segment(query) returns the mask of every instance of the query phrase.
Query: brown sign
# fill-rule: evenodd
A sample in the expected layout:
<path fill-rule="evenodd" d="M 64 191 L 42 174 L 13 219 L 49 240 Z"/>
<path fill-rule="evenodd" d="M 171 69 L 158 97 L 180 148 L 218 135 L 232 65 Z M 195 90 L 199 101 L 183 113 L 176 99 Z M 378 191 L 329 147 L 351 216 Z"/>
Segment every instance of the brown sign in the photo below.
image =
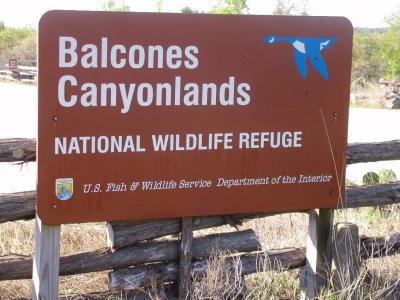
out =
<path fill-rule="evenodd" d="M 48 224 L 208 215 L 266 211 L 287 211 L 303 209 L 336 207 L 343 196 L 344 185 L 352 40 L 352 26 L 346 19 L 334 17 L 239 16 L 99 12 L 52 11 L 43 16 L 39 25 L 39 125 L 38 148 L 38 215 Z"/>
<path fill-rule="evenodd" d="M 9 69 L 12 70 L 17 70 L 18 68 L 18 63 L 17 59 L 9 59 Z"/>

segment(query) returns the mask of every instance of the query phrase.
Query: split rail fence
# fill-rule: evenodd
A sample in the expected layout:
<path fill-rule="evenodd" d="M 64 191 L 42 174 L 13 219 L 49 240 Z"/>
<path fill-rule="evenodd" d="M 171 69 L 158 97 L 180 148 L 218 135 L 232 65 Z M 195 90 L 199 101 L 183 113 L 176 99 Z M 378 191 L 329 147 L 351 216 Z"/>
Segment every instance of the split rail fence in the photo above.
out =
<path fill-rule="evenodd" d="M 208 259 L 216 250 L 225 251 L 236 254 L 227 260 L 227 268 L 233 260 L 241 260 L 241 275 L 258 272 L 268 263 L 269 268 L 279 270 L 305 267 L 304 290 L 306 298 L 313 299 L 317 291 L 328 284 L 328 277 L 335 254 L 333 250 L 333 240 L 341 234 L 343 226 L 333 226 L 334 209 L 320 209 L 304 212 L 309 214 L 308 239 L 306 248 L 292 248 L 261 251 L 259 242 L 253 230 L 248 230 L 209 235 L 192 239 L 192 231 L 229 224 L 237 228 L 246 220 L 273 215 L 262 213 L 169 219 L 129 222 L 112 222 L 107 224 L 108 246 L 94 251 L 78 253 L 61 257 L 54 271 L 58 282 L 58 276 L 77 274 L 109 270 L 109 290 L 129 290 L 148 287 L 157 284 L 180 282 L 178 298 L 183 299 L 188 293 L 190 282 L 190 272 L 200 277 L 206 268 Z M 387 205 L 400 203 L 400 182 L 385 184 L 347 188 L 343 201 L 338 208 L 352 208 Z M 0 223 L 31 219 L 35 218 L 36 191 L 29 191 L 9 194 L 0 194 Z M 363 144 L 349 144 L 346 164 L 400 159 L 400 140 Z M 400 253 L 400 232 L 394 232 L 384 237 L 364 237 L 356 241 L 357 257 L 364 259 Z M 0 139 L 0 162 L 16 163 L 35 161 L 35 139 Z M 3 256 L 0 260 L 0 280 L 32 279 L 32 266 L 35 258 Z M 149 299 L 146 293 L 126 292 L 130 299 Z M 181 233 L 181 239 L 156 240 L 157 238 Z M 57 287 L 47 287 L 54 290 L 57 294 Z M 42 299 L 54 299 L 53 295 Z M 168 295 L 171 299 L 177 295 Z M 86 299 L 92 299 L 89 294 Z"/>

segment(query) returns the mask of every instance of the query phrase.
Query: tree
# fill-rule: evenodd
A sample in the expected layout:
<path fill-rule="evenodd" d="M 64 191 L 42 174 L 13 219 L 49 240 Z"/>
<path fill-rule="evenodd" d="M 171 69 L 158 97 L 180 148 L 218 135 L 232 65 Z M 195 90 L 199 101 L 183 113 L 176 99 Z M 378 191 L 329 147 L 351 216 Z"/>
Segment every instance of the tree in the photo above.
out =
<path fill-rule="evenodd" d="M 162 10 L 163 0 L 157 0 L 156 3 L 156 10 L 157 12 L 161 12 Z"/>
<path fill-rule="evenodd" d="M 400 8 L 398 11 L 394 12 L 389 16 L 385 18 L 386 22 L 388 23 L 391 28 L 396 28 L 400 30 Z"/>
<path fill-rule="evenodd" d="M 2 21 L 0 21 L 0 31 L 1 31 L 5 30 L 6 26 L 5 28 L 5 23 Z"/>
<path fill-rule="evenodd" d="M 13 28 L 4 26 L 4 29 L 0 30 L 0 60 L 6 60 L 11 58 L 30 59 L 36 59 L 36 33 L 34 30 L 26 28 Z"/>
<path fill-rule="evenodd" d="M 189 13 L 196 14 L 200 12 L 196 10 L 194 10 L 188 6 L 185 7 L 181 9 L 181 13 L 187 13 L 191 14 Z"/>
<path fill-rule="evenodd" d="M 210 12 L 210 13 L 215 14 L 239 14 L 246 13 L 248 10 L 247 4 L 247 0 L 219 0 L 217 5 L 213 7 L 213 8 Z"/>
<path fill-rule="evenodd" d="M 385 68 L 385 62 L 380 52 L 383 36 L 382 31 L 374 30 L 369 30 L 355 29 L 353 40 L 352 72 L 352 80 L 353 84 L 360 85 L 362 86 L 366 81 L 376 81 L 383 76 Z"/>
<path fill-rule="evenodd" d="M 35 35 L 35 31 L 31 29 L 25 28 L 16 28 L 6 27 L 5 29 L 0 31 L 0 51 L 6 49 L 10 49 L 21 44 L 25 39 Z"/>
<path fill-rule="evenodd" d="M 384 33 L 380 48 L 380 52 L 382 57 L 386 62 L 385 67 L 385 77 L 392 79 L 400 79 L 400 43 L 399 45 L 400 37 L 400 9 L 390 15 L 386 20 L 389 26 L 388 30 Z"/>
<path fill-rule="evenodd" d="M 393 26 L 388 29 L 384 34 L 382 41 L 381 48 L 380 46 L 381 51 L 381 55 L 385 62 L 385 77 L 392 79 L 400 79 L 400 46 L 399 42 L 400 40 L 400 28 L 399 28 Z"/>
<path fill-rule="evenodd" d="M 102 5 L 101 10 L 106 11 L 126 11 L 124 12 L 130 11 L 130 7 L 123 2 L 120 6 L 117 6 L 114 0 L 106 0 Z"/>
<path fill-rule="evenodd" d="M 32 60 L 36 60 L 36 34 L 32 34 L 32 35 L 23 40 L 17 45 L 12 48 L 4 49 L 4 50 L 0 52 L 0 58 L 4 60 L 11 58 L 25 59 Z"/>
<path fill-rule="evenodd" d="M 273 12 L 274 15 L 308 15 L 306 8 L 308 0 L 277 0 L 275 8 Z"/>

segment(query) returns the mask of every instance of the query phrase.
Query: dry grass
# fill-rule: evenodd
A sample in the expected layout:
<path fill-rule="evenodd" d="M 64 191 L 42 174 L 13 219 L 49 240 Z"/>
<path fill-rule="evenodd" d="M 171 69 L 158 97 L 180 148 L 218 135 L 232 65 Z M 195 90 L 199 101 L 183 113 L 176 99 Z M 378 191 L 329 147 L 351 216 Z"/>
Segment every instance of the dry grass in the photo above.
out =
<path fill-rule="evenodd" d="M 256 233 L 262 246 L 263 250 L 284 248 L 289 247 L 305 247 L 308 227 L 308 214 L 302 213 L 289 213 L 280 215 L 279 215 L 253 220 L 245 224 L 245 227 L 252 228 Z"/>
<path fill-rule="evenodd" d="M 192 295 L 193 299 L 226 299 L 223 295 L 230 292 L 233 299 L 259 300 L 264 299 L 298 299 L 301 295 L 298 279 L 298 270 L 289 271 L 282 269 L 278 272 L 271 271 L 267 264 L 259 273 L 246 276 L 237 280 L 235 285 L 227 279 L 226 272 L 221 274 L 225 253 L 215 261 L 213 260 L 205 278 L 194 286 L 196 293 Z M 353 293 L 357 292 L 361 299 L 400 299 L 400 255 L 368 260 L 363 263 L 362 271 L 350 287 L 340 290 L 332 288 L 319 294 L 318 299 L 348 299 Z M 251 228 L 256 231 L 264 250 L 288 247 L 301 247 L 306 245 L 308 214 L 297 213 L 280 215 L 254 220 L 245 224 L 244 228 Z M 380 208 L 367 208 L 340 210 L 336 213 L 335 222 L 353 222 L 359 226 L 361 235 L 376 236 L 381 236 L 400 229 L 399 204 Z M 234 292 L 241 291 L 243 282 L 245 282 L 247 290 L 244 296 Z M 341 276 L 343 281 L 343 275 L 335 273 L 335 277 Z M 332 286 L 335 279 L 331 278 Z M 235 267 L 240 270 L 240 264 Z"/>
<path fill-rule="evenodd" d="M 270 271 L 267 264 L 261 272 L 246 276 L 247 292 L 245 299 L 248 300 L 280 299 L 298 299 L 300 296 L 300 290 L 298 280 L 298 270 L 292 270 L 290 271 L 282 269 L 277 271 Z"/>
<path fill-rule="evenodd" d="M 242 299 L 244 294 L 246 291 L 244 278 L 241 274 L 241 264 L 239 259 L 234 259 L 231 264 L 225 264 L 230 254 L 226 253 L 218 253 L 210 258 L 203 276 L 197 278 L 195 277 L 192 285 L 189 298 L 194 300 L 209 299 Z"/>
<path fill-rule="evenodd" d="M 350 104 L 352 107 L 369 108 L 386 108 L 387 104 L 389 103 L 386 98 L 385 95 L 386 92 L 385 89 L 380 87 L 378 83 L 374 84 L 368 83 L 363 87 L 358 86 L 356 87 L 352 87 L 350 100 Z"/>
<path fill-rule="evenodd" d="M 379 300 L 383 299 L 388 300 L 393 300 L 400 299 L 400 276 L 399 257 L 383 257 L 379 258 L 370 259 L 364 262 L 357 277 L 351 282 L 343 287 L 340 286 L 344 282 L 348 282 L 348 278 L 343 274 L 339 274 L 336 270 L 333 274 L 331 280 L 331 284 L 333 287 L 329 290 L 325 290 L 320 292 L 318 299 L 344 299 L 366 299 Z"/>
<path fill-rule="evenodd" d="M 210 259 L 209 269 L 204 278 L 194 283 L 190 299 L 226 299 L 226 295 L 232 295 L 231 299 L 259 300 L 264 299 L 296 299 L 300 297 L 300 292 L 298 278 L 298 270 L 277 272 L 268 270 L 268 265 L 261 272 L 243 277 L 239 276 L 240 262 L 236 262 L 234 270 L 227 271 L 222 266 L 228 254 L 221 254 Z M 257 233 L 264 250 L 288 247 L 304 247 L 306 242 L 308 215 L 300 213 L 273 216 L 250 221 L 245 224 L 242 229 L 252 228 Z M 364 299 L 400 299 L 400 254 L 395 256 L 377 259 L 371 259 L 365 262 L 363 269 L 357 281 L 357 290 L 363 295 Z M 361 235 L 377 236 L 400 230 L 399 204 L 384 208 L 368 208 L 344 210 L 340 210 L 336 213 L 335 222 L 352 222 L 359 226 Z M 104 223 L 92 223 L 94 224 L 63 225 L 61 232 L 61 253 L 64 254 L 97 249 L 105 246 L 106 242 Z M 0 224 L 0 256 L 14 254 L 31 256 L 33 252 L 33 221 L 19 221 L 10 223 Z M 67 295 L 107 290 L 107 284 L 106 272 L 60 277 L 60 294 Z M 30 296 L 31 280 L 26 280 L 0 282 L 0 299 L 10 299 Z M 319 299 L 346 299 L 349 294 L 349 290 L 338 291 L 332 290 L 321 292 Z M 195 235 L 200 235 L 224 231 L 232 231 L 231 226 L 217 229 L 203 230 Z M 245 286 L 247 290 L 243 294 Z"/>
<path fill-rule="evenodd" d="M 65 255 L 82 251 L 88 251 L 98 249 L 106 246 L 105 226 L 104 223 L 90 223 L 86 224 L 78 224 L 62 225 L 61 232 L 60 253 Z M 32 256 L 34 247 L 34 220 L 30 221 L 20 221 L 0 224 L 0 256 L 10 255 L 27 256 Z M 59 291 L 61 295 L 68 294 L 82 293 L 88 291 L 103 291 L 107 290 L 107 273 L 104 272 L 86 274 L 60 277 Z M 0 281 L 0 299 L 8 299 L 29 297 L 31 293 L 31 280 L 17 280 L 15 281 Z"/>
<path fill-rule="evenodd" d="M 387 257 L 371 259 L 366 262 L 366 268 L 367 272 L 366 277 L 365 284 L 367 291 L 371 294 L 373 299 L 400 299 L 400 258 L 398 254 L 397 257 Z"/>

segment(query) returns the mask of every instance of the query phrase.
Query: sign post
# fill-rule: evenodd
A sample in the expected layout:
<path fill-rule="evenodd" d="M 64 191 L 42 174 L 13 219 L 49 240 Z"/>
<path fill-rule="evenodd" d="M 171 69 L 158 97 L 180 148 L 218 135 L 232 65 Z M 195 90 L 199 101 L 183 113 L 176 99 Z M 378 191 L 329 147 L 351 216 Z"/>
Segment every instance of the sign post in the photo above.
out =
<path fill-rule="evenodd" d="M 43 16 L 39 25 L 39 105 L 37 153 L 38 168 L 37 211 L 42 222 L 50 225 L 99 221 L 132 220 L 258 212 L 275 212 L 334 208 L 339 206 L 344 194 L 352 41 L 352 26 L 347 19 L 339 17 L 324 17 L 174 14 L 62 11 L 50 11 Z M 316 226 L 311 226 L 310 233 L 314 240 L 317 235 Z M 319 260 L 313 255 L 313 270 Z"/>
<path fill-rule="evenodd" d="M 32 276 L 33 280 L 32 299 L 36 300 L 47 299 L 58 299 L 58 294 L 59 263 L 60 253 L 60 233 L 61 225 L 49 225 L 43 224 L 39 217 L 36 215 L 35 222 L 35 244 Z"/>

